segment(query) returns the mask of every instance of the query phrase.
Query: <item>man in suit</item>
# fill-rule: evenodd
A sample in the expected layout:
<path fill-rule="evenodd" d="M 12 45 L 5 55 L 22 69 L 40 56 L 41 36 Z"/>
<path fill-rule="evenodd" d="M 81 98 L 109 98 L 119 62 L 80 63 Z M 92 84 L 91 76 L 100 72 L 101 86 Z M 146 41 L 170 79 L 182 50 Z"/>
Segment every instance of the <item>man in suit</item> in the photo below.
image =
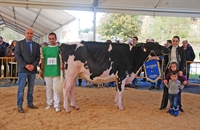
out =
<path fill-rule="evenodd" d="M 34 34 L 33 30 L 29 28 L 25 32 L 25 39 L 18 42 L 17 43 L 15 50 L 15 57 L 18 63 L 18 84 L 17 101 L 18 111 L 19 113 L 23 113 L 25 112 L 23 108 L 22 109 L 24 93 L 24 89 L 26 85 L 26 80 L 28 80 L 27 100 L 27 107 L 32 109 L 36 109 L 39 107 L 34 106 L 33 103 L 33 96 L 34 88 L 35 78 L 37 71 L 37 66 L 40 60 L 40 48 L 39 44 L 33 41 L 32 40 L 32 36 L 33 38 Z"/>

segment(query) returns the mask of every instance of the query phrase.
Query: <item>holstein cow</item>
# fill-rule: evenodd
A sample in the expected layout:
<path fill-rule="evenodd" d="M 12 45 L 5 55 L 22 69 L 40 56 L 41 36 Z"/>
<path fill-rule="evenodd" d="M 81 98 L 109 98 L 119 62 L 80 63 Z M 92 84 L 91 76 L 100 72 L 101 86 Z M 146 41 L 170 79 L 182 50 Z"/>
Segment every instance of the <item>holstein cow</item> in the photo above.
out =
<path fill-rule="evenodd" d="M 95 83 L 103 83 L 107 82 L 116 81 L 117 86 L 117 90 L 114 103 L 115 102 L 116 106 L 121 110 L 123 110 L 122 101 L 122 95 L 124 90 L 125 84 L 130 83 L 138 73 L 139 69 L 143 64 L 143 63 L 150 53 L 153 50 L 157 55 L 168 54 L 169 50 L 163 46 L 153 43 L 142 43 L 135 47 L 131 47 L 127 44 L 111 43 L 87 42 L 83 42 L 79 43 L 62 44 L 60 48 L 62 55 L 62 59 L 65 63 L 66 74 L 65 78 L 66 78 L 63 85 L 64 89 L 64 107 L 67 113 L 71 112 L 68 107 L 68 96 L 70 93 L 71 105 L 74 109 L 79 109 L 76 104 L 74 97 L 74 93 L 76 78 L 78 75 L 90 82 Z"/>

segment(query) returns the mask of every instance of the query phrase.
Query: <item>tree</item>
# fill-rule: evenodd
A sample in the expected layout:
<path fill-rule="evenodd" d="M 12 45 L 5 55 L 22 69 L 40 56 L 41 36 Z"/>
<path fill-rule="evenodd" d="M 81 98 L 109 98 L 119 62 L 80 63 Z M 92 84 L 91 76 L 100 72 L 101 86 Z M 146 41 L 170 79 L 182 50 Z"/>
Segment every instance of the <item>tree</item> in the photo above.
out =
<path fill-rule="evenodd" d="M 79 32 L 80 35 L 81 31 L 83 33 L 88 33 L 93 30 L 91 29 L 93 28 L 85 28 L 83 31 L 82 28 Z"/>
<path fill-rule="evenodd" d="M 100 22 L 100 26 L 97 29 L 99 33 L 103 36 L 103 39 L 109 39 L 113 38 L 113 40 L 117 40 L 122 39 L 125 41 L 134 36 L 137 36 L 140 32 L 140 28 L 141 22 L 138 18 L 138 16 L 134 15 L 116 14 L 106 14 L 101 18 Z"/>
<path fill-rule="evenodd" d="M 149 25 L 148 23 L 149 29 L 150 30 L 146 30 L 143 34 L 144 37 L 149 38 L 153 38 L 157 41 L 160 42 L 167 39 L 171 38 L 176 35 L 180 37 L 181 38 L 187 38 L 190 30 L 190 18 L 178 17 L 169 17 L 157 16 L 155 17 L 150 17 L 152 18 L 148 19 Z"/>
<path fill-rule="evenodd" d="M 6 27 L 2 28 L 1 27 L 0 34 L 3 38 L 4 41 L 9 42 L 9 40 L 22 40 L 24 37 L 25 36 L 21 34 L 10 29 Z"/>

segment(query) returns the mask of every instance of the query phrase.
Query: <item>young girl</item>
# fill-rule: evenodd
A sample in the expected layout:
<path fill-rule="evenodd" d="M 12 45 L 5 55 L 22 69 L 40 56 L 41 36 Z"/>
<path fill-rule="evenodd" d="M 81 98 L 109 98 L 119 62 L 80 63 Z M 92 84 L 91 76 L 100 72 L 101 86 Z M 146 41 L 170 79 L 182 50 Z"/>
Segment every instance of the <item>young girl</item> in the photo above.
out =
<path fill-rule="evenodd" d="M 172 62 L 170 65 L 169 72 L 165 77 L 164 81 L 163 79 L 164 84 L 168 84 L 170 77 L 170 73 L 173 72 L 178 72 L 179 68 L 178 70 L 178 64 L 176 62 Z M 187 83 L 187 80 L 185 76 L 183 75 L 184 74 L 179 72 L 178 75 L 178 80 L 184 85 L 188 84 Z M 179 96 L 179 110 L 182 112 L 184 112 L 183 108 L 182 110 L 181 99 L 181 89 L 178 94 Z M 167 94 L 162 94 L 166 96 L 162 98 L 165 99 L 167 98 L 168 100 L 168 89 L 167 87 L 165 90 L 164 88 L 164 93 L 167 93 Z"/>

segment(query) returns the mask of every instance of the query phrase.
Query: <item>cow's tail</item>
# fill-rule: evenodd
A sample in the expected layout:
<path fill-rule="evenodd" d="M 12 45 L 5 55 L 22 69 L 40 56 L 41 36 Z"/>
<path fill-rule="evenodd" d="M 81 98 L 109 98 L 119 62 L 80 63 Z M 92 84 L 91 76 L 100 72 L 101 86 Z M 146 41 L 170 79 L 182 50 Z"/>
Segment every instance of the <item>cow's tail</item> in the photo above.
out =
<path fill-rule="evenodd" d="M 56 91 L 60 93 L 61 95 L 62 93 L 64 81 L 64 77 L 63 70 L 61 70 L 60 75 L 60 80 L 56 86 Z"/>

